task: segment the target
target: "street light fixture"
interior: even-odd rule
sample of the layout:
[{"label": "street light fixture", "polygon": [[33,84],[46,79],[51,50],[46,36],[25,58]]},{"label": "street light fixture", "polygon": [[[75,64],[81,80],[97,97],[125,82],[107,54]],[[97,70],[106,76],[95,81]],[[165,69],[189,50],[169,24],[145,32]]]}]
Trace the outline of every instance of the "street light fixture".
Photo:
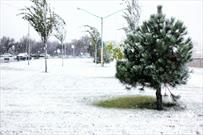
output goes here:
[{"label": "street light fixture", "polygon": [[121,11],[123,11],[123,9],[118,10],[106,16],[102,17],[103,16],[98,16],[86,10],[81,8],[77,8],[77,10],[80,10],[85,12],[91,15],[100,19],[101,23],[101,65],[103,68],[104,64],[104,53],[103,38],[103,19],[105,19]]}]

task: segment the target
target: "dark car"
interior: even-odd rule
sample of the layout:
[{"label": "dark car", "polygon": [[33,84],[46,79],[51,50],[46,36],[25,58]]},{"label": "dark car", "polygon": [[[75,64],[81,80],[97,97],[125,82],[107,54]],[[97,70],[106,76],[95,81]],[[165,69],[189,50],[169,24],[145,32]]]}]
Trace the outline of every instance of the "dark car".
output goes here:
[{"label": "dark car", "polygon": [[38,59],[41,57],[40,54],[31,54],[31,58]]}]

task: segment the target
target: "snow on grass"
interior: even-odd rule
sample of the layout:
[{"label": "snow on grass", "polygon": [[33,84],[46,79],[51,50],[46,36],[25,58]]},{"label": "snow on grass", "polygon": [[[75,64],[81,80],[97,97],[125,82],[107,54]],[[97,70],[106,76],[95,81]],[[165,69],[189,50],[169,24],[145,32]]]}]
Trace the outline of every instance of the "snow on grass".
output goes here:
[{"label": "snow on grass", "polygon": [[125,90],[125,87],[114,77],[115,73],[115,63],[108,64],[102,68],[99,64],[95,65],[92,61],[92,59],[64,59],[64,67],[61,66],[61,59],[48,59],[48,73],[44,73],[44,59],[31,61],[31,66],[28,66],[26,61],[1,64],[0,69],[0,134],[5,135],[90,135],[128,135],[141,135],[148,134],[152,135],[173,134],[186,134],[188,135],[203,134],[203,83],[203,73],[201,68],[193,68],[193,72],[187,85],[178,87],[174,90],[172,90],[173,93],[182,95],[180,101],[188,107],[184,110],[177,110],[161,111],[142,109],[131,109],[127,110],[119,109],[108,109],[96,107],[92,105],[93,102],[102,99],[119,96],[146,95],[155,96],[155,91],[151,89],[147,89],[143,92],[136,89],[129,91]]}]

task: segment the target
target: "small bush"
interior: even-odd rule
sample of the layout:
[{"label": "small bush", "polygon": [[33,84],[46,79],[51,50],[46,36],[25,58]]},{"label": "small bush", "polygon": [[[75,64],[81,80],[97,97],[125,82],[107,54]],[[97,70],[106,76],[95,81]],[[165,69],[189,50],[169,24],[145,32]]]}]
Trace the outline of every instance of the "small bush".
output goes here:
[{"label": "small bush", "polygon": [[[154,97],[150,96],[126,96],[122,97],[119,97],[106,100],[102,100],[95,103],[94,103],[96,106],[108,108],[117,108],[130,109],[141,108],[152,109],[156,109],[156,99]],[[163,106],[168,107],[176,106],[175,105],[175,103],[163,103]]]}]

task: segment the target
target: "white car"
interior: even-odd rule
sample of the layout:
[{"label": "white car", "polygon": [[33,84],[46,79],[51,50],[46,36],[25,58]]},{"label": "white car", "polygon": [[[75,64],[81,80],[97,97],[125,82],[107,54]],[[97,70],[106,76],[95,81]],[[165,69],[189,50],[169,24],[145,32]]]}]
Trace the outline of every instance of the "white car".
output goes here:
[{"label": "white car", "polygon": [[16,58],[18,61],[21,60],[27,60],[32,58],[26,53],[19,53]]},{"label": "white car", "polygon": [[13,61],[14,57],[13,55],[9,53],[6,53],[0,56],[3,60],[5,62],[10,61],[12,59]]}]

